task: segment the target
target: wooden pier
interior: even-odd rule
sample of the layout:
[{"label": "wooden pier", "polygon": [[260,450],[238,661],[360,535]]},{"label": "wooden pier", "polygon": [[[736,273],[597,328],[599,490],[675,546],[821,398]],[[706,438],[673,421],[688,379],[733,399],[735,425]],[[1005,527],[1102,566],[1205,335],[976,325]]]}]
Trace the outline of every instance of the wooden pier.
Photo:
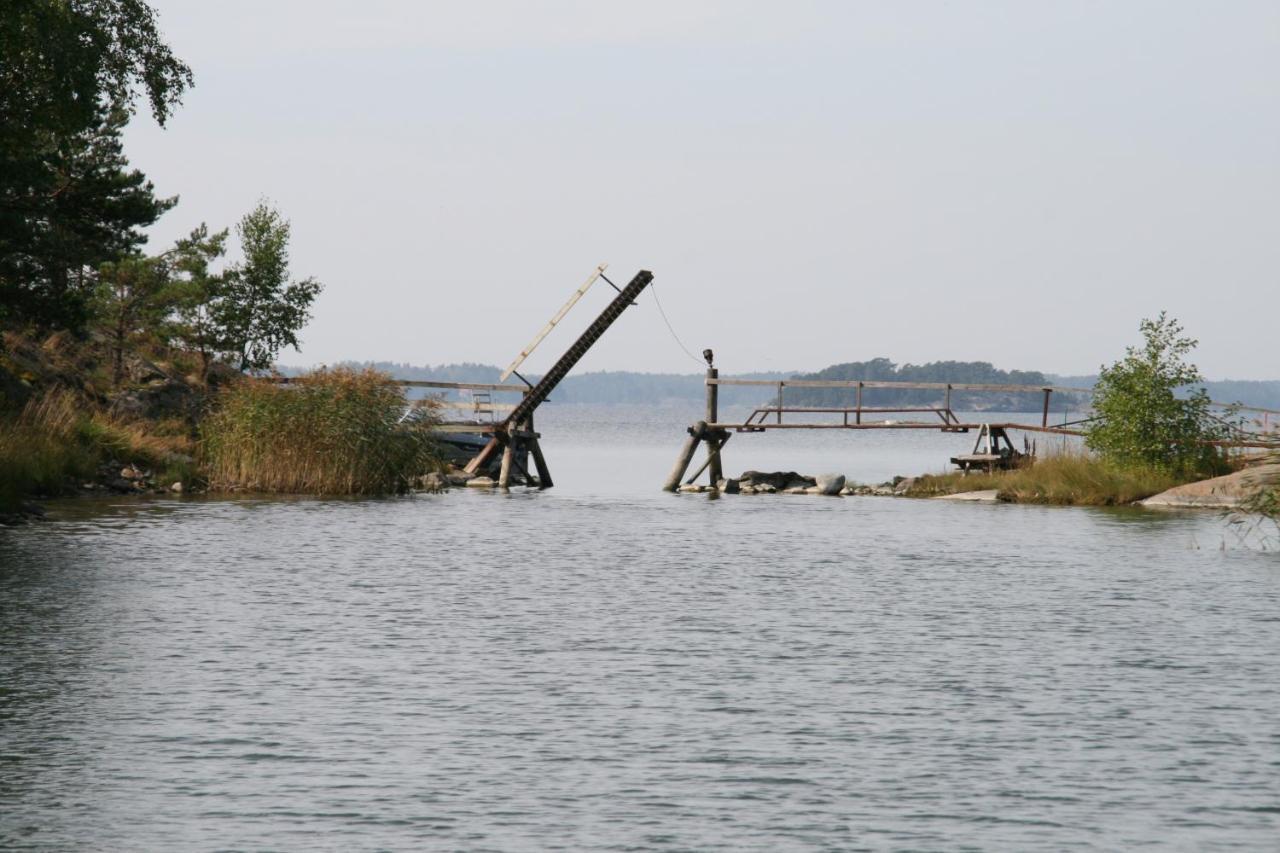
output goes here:
[{"label": "wooden pier", "polygon": [[[1092,389],[1065,386],[921,382],[874,380],[769,380],[721,379],[712,362],[712,352],[706,349],[706,417],[688,428],[688,436],[663,487],[666,491],[678,491],[682,481],[690,486],[707,470],[713,488],[723,479],[723,448],[735,433],[756,433],[774,430],[936,430],[949,433],[980,432],[972,453],[954,456],[951,461],[964,471],[1012,467],[1033,450],[1018,451],[1008,437],[1009,431],[1083,437],[1082,421],[1053,426],[1049,422],[1053,394],[1092,396]],[[952,409],[952,393],[1025,394],[1035,398],[1041,413],[1040,422],[988,421],[962,421]],[[776,390],[772,404],[759,406],[742,422],[720,421],[718,409],[718,388],[726,386],[756,386]],[[864,406],[864,391],[868,389],[923,390],[936,392],[942,399],[936,406]],[[785,394],[788,389],[843,389],[851,394],[851,406],[786,406]],[[1217,446],[1240,448],[1280,448],[1280,439],[1210,441]],[[701,443],[707,449],[704,463],[685,480],[685,476]],[[1256,407],[1234,406],[1235,411],[1259,413],[1267,420],[1280,412]],[[937,420],[900,420],[883,418],[891,414],[919,415],[932,414]],[[812,416],[830,416],[833,420],[817,420]]]}]

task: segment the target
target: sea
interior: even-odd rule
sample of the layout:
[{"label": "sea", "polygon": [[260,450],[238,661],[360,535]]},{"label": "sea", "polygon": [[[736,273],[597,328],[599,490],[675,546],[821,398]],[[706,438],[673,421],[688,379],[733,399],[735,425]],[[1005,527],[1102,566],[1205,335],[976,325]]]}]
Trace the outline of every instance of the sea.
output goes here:
[{"label": "sea", "polygon": [[[883,497],[669,494],[660,488],[698,407],[544,405],[537,422],[556,485],[547,491],[462,489],[375,499],[181,496],[50,501],[46,521],[0,530],[0,849],[52,851],[289,850],[769,850],[1280,850],[1280,555],[1261,548],[1220,513],[982,504]],[[836,431],[739,434],[724,448],[724,469],[842,473],[863,484],[943,469],[974,437],[937,431]]]}]

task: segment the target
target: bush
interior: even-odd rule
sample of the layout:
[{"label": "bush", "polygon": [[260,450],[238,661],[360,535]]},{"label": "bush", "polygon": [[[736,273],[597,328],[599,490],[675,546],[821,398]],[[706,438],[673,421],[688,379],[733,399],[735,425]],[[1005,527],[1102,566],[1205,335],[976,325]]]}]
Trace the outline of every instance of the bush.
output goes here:
[{"label": "bush", "polygon": [[[1094,391],[1092,420],[1086,430],[1086,445],[1117,465],[1166,470],[1180,477],[1219,473],[1223,467],[1218,451],[1206,442],[1226,437],[1227,427],[1211,414],[1209,397],[1203,387],[1190,388],[1204,382],[1198,368],[1184,359],[1198,342],[1182,335],[1182,327],[1162,312],[1156,320],[1143,320],[1139,326],[1145,340],[1142,349],[1129,347],[1125,358],[1102,370]],[[1178,397],[1179,392],[1190,387],[1188,396]]]},{"label": "bush", "polygon": [[317,371],[286,386],[266,380],[245,379],[223,390],[201,428],[203,458],[212,488],[307,494],[373,494],[405,491],[414,478],[438,467],[437,445],[432,436],[433,411],[411,421],[403,420],[408,405],[401,389],[387,375],[370,370],[333,369]]}]

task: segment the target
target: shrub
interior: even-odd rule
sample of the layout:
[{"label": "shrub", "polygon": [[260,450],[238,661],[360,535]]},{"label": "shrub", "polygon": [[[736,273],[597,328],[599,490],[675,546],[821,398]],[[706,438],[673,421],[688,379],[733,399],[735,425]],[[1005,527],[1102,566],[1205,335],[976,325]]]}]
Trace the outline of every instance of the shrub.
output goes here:
[{"label": "shrub", "polygon": [[1145,340],[1142,348],[1128,347],[1125,358],[1108,367],[1103,367],[1094,391],[1092,420],[1086,430],[1086,444],[1114,464],[1166,470],[1179,476],[1215,473],[1222,467],[1219,454],[1207,441],[1226,437],[1226,427],[1211,414],[1209,397],[1203,387],[1191,388],[1187,396],[1178,396],[1180,391],[1204,382],[1198,368],[1184,359],[1198,342],[1182,335],[1182,327],[1162,312],[1156,320],[1143,320],[1139,326]]},{"label": "shrub", "polygon": [[317,371],[286,386],[266,380],[245,379],[223,390],[201,428],[202,454],[212,488],[310,494],[372,494],[404,491],[417,476],[438,468],[438,456],[432,434],[433,412],[407,422],[403,417],[408,405],[401,389],[387,375],[371,370],[334,369]]}]

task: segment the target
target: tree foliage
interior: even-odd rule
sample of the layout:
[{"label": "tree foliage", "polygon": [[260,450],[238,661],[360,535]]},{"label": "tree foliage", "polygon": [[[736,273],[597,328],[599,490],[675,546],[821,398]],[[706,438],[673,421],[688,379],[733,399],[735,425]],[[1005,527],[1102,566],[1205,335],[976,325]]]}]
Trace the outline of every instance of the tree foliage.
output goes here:
[{"label": "tree foliage", "polygon": [[152,223],[177,200],[155,198],[153,187],[140,172],[128,168],[119,135],[132,112],[136,90],[145,90],[154,116],[162,125],[191,83],[191,72],[160,39],[153,10],[141,0],[8,0],[0,17],[0,315],[49,327],[78,328],[85,322],[85,307],[97,265],[134,251],[145,239],[138,229]]},{"label": "tree foliage", "polygon": [[165,256],[155,257],[129,257],[103,264],[99,272],[95,304],[96,312],[110,350],[113,386],[118,388],[123,381],[125,355],[141,343],[160,343],[165,336],[167,318],[172,308],[173,300],[169,265]]},{"label": "tree foliage", "polygon": [[207,380],[212,363],[217,356],[228,349],[224,331],[219,322],[218,307],[225,294],[226,274],[212,270],[212,264],[225,254],[228,229],[211,234],[206,224],[202,224],[187,237],[178,241],[173,252],[173,324],[175,341],[199,355],[201,366],[200,379]]},{"label": "tree foliage", "polygon": [[85,323],[97,267],[104,262],[135,254],[147,239],[140,229],[151,224],[176,204],[177,198],[157,198],[152,184],[140,171],[129,168],[120,138],[127,116],[117,109],[84,130],[59,139],[21,188],[2,178],[0,214],[0,301],[16,318],[52,328],[80,329]]},{"label": "tree foliage", "polygon": [[1101,370],[1093,401],[1094,416],[1087,429],[1087,446],[1121,465],[1141,465],[1187,475],[1210,472],[1219,458],[1213,447],[1204,442],[1225,436],[1225,427],[1210,412],[1210,401],[1199,368],[1185,360],[1198,342],[1183,335],[1182,325],[1162,312],[1156,320],[1144,319],[1139,326],[1144,339],[1142,347],[1129,347],[1124,358]]},{"label": "tree foliage", "polygon": [[214,316],[222,338],[240,370],[261,370],[270,367],[279,351],[286,346],[298,347],[297,333],[309,319],[309,308],[323,286],[313,278],[290,282],[288,247],[292,226],[275,209],[261,202],[241,220],[236,229],[244,256],[244,263],[228,272],[214,309]]}]

